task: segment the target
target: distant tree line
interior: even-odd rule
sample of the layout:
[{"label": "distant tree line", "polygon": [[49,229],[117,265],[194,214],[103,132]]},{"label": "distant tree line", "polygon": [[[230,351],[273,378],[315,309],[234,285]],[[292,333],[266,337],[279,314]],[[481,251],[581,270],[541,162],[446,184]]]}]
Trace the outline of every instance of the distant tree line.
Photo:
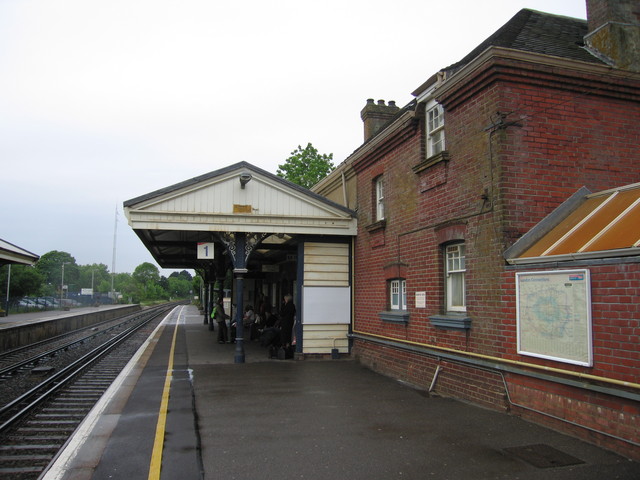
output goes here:
[{"label": "distant tree line", "polygon": [[34,266],[18,265],[11,265],[10,276],[8,265],[0,267],[0,295],[2,295],[0,305],[4,305],[7,297],[7,287],[9,287],[9,296],[12,301],[26,297],[76,298],[91,288],[95,298],[109,298],[115,303],[142,303],[166,300],[186,299],[199,290],[200,286],[199,279],[194,279],[188,271],[173,272],[168,278],[160,275],[159,270],[155,265],[145,262],[136,267],[133,273],[117,273],[113,276],[105,264],[78,265],[74,257],[66,252],[54,250],[42,255]]}]

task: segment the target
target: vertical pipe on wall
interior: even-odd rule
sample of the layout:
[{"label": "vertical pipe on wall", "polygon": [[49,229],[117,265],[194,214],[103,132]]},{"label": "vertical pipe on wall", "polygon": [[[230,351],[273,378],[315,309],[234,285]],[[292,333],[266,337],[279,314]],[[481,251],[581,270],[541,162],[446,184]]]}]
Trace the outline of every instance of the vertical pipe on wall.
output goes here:
[{"label": "vertical pipe on wall", "polygon": [[428,392],[432,392],[435,387],[435,386],[439,373],[440,372],[442,368],[441,365],[437,365],[432,381],[428,390]]},{"label": "vertical pipe on wall", "polygon": [[296,297],[298,302],[296,315],[296,319],[294,328],[296,341],[295,354],[299,356],[303,355],[303,328],[302,324],[303,320],[302,315],[304,298],[303,297],[304,269],[304,241],[298,242],[296,272]]}]

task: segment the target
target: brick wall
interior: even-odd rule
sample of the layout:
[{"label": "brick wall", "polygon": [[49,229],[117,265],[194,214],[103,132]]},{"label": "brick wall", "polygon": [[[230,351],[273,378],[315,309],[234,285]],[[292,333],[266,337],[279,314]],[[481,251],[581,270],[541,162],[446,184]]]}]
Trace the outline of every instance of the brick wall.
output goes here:
[{"label": "brick wall", "polygon": [[[510,64],[495,82],[489,82],[448,106],[444,96],[447,158],[425,168],[415,168],[424,158],[424,120],[421,110],[417,115],[418,126],[389,140],[393,147],[378,150],[355,165],[357,173],[359,231],[355,249],[355,332],[376,335],[384,341],[403,342],[462,352],[529,365],[565,370],[567,379],[573,373],[637,383],[640,369],[640,326],[639,299],[640,263],[612,261],[580,266],[591,269],[594,367],[586,367],[525,356],[517,354],[515,269],[507,266],[502,254],[506,249],[582,186],[598,191],[640,181],[640,131],[640,100],[627,92],[619,95],[588,87],[593,77],[568,79],[569,73]],[[436,385],[436,392],[495,408],[513,409],[557,428],[629,454],[629,443],[622,447],[611,435],[639,441],[627,424],[637,425],[638,411],[615,395],[598,394],[512,374],[504,382],[500,374],[458,362],[444,364]],[[466,246],[466,286],[467,314],[473,323],[470,330],[449,330],[433,327],[429,318],[444,311],[443,241],[462,237]],[[432,381],[438,360],[370,341],[355,341],[354,354],[363,363],[380,372],[427,390]],[[380,320],[379,313],[387,309],[385,267],[394,264],[405,264],[409,320],[407,324]],[[372,228],[374,211],[372,189],[375,177],[384,175],[386,224]],[[415,308],[415,292],[426,292],[426,308]],[[568,404],[580,405],[580,415],[574,418],[566,414]],[[616,408],[626,409],[623,416],[615,415]],[[515,405],[508,403],[506,387]],[[554,415],[568,422],[553,420]]]},{"label": "brick wall", "polygon": [[512,412],[557,430],[563,431],[606,448],[615,450],[629,458],[640,458],[638,448],[616,438],[639,441],[640,421],[640,407],[636,401],[582,390],[578,388],[560,385],[511,374],[508,378],[509,392]]},{"label": "brick wall", "polygon": [[[525,359],[529,363],[558,368],[576,372],[581,372],[622,382],[638,383],[640,367],[640,289],[640,263],[614,263],[610,264],[581,266],[589,269],[591,278],[591,302],[593,349],[593,366],[588,368],[517,355],[512,347],[516,339],[514,330],[502,357],[521,361]],[[514,318],[516,313],[515,270],[511,270],[504,273],[505,288],[503,292],[505,303],[510,307],[505,309],[506,319]],[[549,268],[527,268],[526,271],[547,270]]]},{"label": "brick wall", "polygon": [[503,170],[501,189],[504,195],[506,227],[510,229],[507,242],[511,243],[531,228],[579,188],[585,186],[595,192],[640,181],[638,150],[640,139],[637,126],[640,121],[640,104],[572,92],[558,93],[556,89],[516,85],[506,85],[503,93],[509,100],[505,111],[518,111],[507,117],[507,121],[517,121],[521,126],[510,127],[496,135],[497,151],[501,154],[500,163]]},{"label": "brick wall", "polygon": [[[359,342],[353,354],[359,362],[384,375],[415,386],[420,389],[426,391],[433,385],[432,393],[466,400],[491,409],[508,409],[505,393],[504,383],[498,373],[437,359],[436,357],[408,353],[397,349],[379,346],[366,342]],[[440,370],[434,380],[438,366]]]}]

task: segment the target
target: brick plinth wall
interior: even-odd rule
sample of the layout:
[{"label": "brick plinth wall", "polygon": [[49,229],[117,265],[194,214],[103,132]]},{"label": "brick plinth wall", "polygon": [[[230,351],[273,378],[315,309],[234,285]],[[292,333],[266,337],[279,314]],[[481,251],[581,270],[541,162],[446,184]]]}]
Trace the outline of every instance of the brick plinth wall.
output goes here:
[{"label": "brick plinth wall", "polygon": [[613,450],[631,459],[640,460],[640,448],[617,438],[640,442],[640,404],[634,401],[612,396],[557,384],[551,384],[534,379],[513,375],[507,376],[512,413],[516,414],[559,431],[570,434],[594,444]]},{"label": "brick plinth wall", "polygon": [[[515,374],[503,374],[471,365],[464,365],[373,343],[363,340],[356,340],[353,350],[354,357],[363,365],[378,373],[403,382],[423,391],[428,391],[432,385],[434,394],[473,403],[479,406],[520,416],[536,423],[614,451],[636,461],[640,460],[640,449],[624,439],[637,443],[640,439],[640,405],[636,402],[612,396]],[[439,365],[441,369],[434,383],[434,376]]]},{"label": "brick plinth wall", "polygon": [[401,381],[411,385],[420,390],[428,391],[432,384],[438,365],[440,370],[434,384],[433,393],[466,401],[488,408],[507,411],[508,407],[506,400],[504,384],[499,373],[442,360],[425,355],[413,354],[395,348],[378,345],[365,341],[355,341],[353,352],[354,357],[363,365],[381,374]]}]

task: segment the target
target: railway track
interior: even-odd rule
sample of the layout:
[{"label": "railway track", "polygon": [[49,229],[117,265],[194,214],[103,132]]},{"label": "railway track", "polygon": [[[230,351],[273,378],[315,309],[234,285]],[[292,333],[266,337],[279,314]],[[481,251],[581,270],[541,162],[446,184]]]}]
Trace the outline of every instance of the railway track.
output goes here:
[{"label": "railway track", "polygon": [[23,366],[37,363],[42,359],[55,354],[62,350],[72,348],[74,344],[79,344],[91,339],[95,336],[105,334],[112,330],[120,327],[128,322],[135,322],[141,315],[145,315],[145,312],[138,312],[121,317],[97,322],[91,325],[58,335],[51,337],[20,347],[3,352],[0,352],[0,381],[8,375],[10,375]]},{"label": "railway track", "polygon": [[[76,351],[66,366],[49,371],[43,359],[56,357],[56,352],[51,350],[37,361],[45,367],[45,372],[36,384],[25,391],[18,394],[0,408],[0,478],[9,478],[17,480],[37,479],[84,418],[157,325],[175,305],[165,305],[158,308],[146,310],[143,315],[137,314],[135,320],[127,319],[125,327],[109,330],[109,334],[100,336],[89,336],[83,343],[83,348]],[[59,345],[58,354],[69,356],[69,351],[78,345],[78,339],[68,341],[69,346]],[[14,372],[24,372],[26,363],[22,358],[21,365],[10,370]]]}]

